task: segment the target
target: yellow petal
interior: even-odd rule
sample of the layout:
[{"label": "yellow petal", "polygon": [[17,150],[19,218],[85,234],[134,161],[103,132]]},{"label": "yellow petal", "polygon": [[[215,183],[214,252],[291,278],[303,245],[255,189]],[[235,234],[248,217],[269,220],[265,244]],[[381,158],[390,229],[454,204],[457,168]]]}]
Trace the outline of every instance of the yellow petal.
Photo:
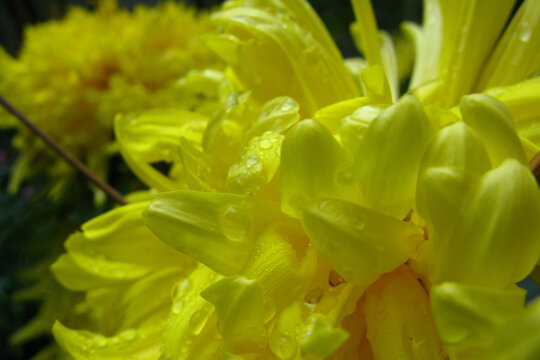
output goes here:
[{"label": "yellow petal", "polygon": [[375,17],[371,4],[369,0],[351,0],[356,20],[351,26],[351,32],[356,43],[357,48],[361,50],[369,64],[370,65],[382,64],[381,53],[381,42]]},{"label": "yellow petal", "polygon": [[437,283],[445,281],[461,282],[473,285],[486,286],[502,289],[523,279],[534,267],[540,254],[540,192],[534,178],[528,169],[517,161],[512,159],[507,160],[498,167],[486,173],[465,199],[459,219],[453,233],[440,253],[433,281]]},{"label": "yellow petal", "polygon": [[406,266],[402,266],[392,273],[384,275],[367,290],[363,308],[366,317],[367,337],[371,345],[375,360],[394,360],[398,359],[415,360],[445,360],[440,340],[431,313],[428,294],[413,274]]},{"label": "yellow petal", "polygon": [[534,78],[511,86],[503,87],[499,87],[488,90],[486,94],[494,97],[501,101],[508,109],[514,121],[516,129],[520,135],[525,137],[540,147],[540,132],[539,128],[540,116],[540,77]]},{"label": "yellow petal", "polygon": [[51,266],[51,270],[56,278],[62,285],[71,290],[77,291],[126,282],[132,281],[141,277],[149,272],[151,268],[139,265],[106,260],[102,258],[93,257],[83,253],[62,254],[57,261]]},{"label": "yellow petal", "polygon": [[528,306],[526,310],[500,327],[496,335],[492,349],[486,355],[486,359],[499,360],[530,360],[540,358],[540,342],[537,335],[540,330],[540,301],[536,300]]},{"label": "yellow petal", "polygon": [[302,214],[302,223],[313,244],[325,259],[335,268],[337,272],[350,282],[362,286],[366,286],[376,280],[379,275],[392,271],[413,255],[417,245],[422,238],[418,228],[394,218],[354,204],[334,199],[323,199],[306,208]]},{"label": "yellow petal", "polygon": [[[237,52],[237,62],[231,64],[241,81],[252,91],[255,98],[261,101],[267,101],[277,96],[289,96],[298,101],[303,116],[310,116],[321,107],[359,95],[358,91],[340,56],[334,51],[328,50],[329,39],[311,26],[317,22],[310,21],[317,17],[308,11],[309,7],[305,2],[296,1],[289,4],[299,12],[292,16],[278,16],[272,9],[286,6],[286,2],[277,1],[272,3],[258,5],[247,3],[236,7],[232,6],[213,15],[212,19],[219,25],[223,27],[227,35],[232,35],[236,42],[234,50],[221,44],[222,35],[213,39],[210,45],[217,53],[226,59],[230,58],[229,51]],[[310,25],[305,29],[302,24],[307,18]],[[301,23],[295,22],[295,17],[300,19]],[[315,37],[311,30],[316,31]]]},{"label": "yellow petal", "polygon": [[338,127],[342,119],[351,114],[360,107],[376,103],[374,98],[369,97],[358,97],[333,104],[321,109],[314,115],[314,119],[327,127],[332,133],[336,133]]},{"label": "yellow petal", "polygon": [[307,354],[313,355],[321,358],[325,358],[332,354],[348,337],[349,335],[346,331],[340,328],[333,328],[322,314],[314,314],[308,319],[308,323],[299,337],[300,345],[303,351]]},{"label": "yellow petal", "polygon": [[132,329],[126,330],[112,337],[107,337],[84,330],[73,330],[66,327],[57,321],[53,327],[52,331],[56,340],[61,347],[77,360],[89,360],[93,359],[118,360],[129,358],[144,360],[157,360],[160,355],[160,349],[162,345],[162,341],[163,325],[161,324],[137,330]]},{"label": "yellow petal", "polygon": [[144,221],[150,228],[162,241],[183,253],[190,256],[220,273],[227,275],[238,274],[255,244],[254,235],[261,223],[272,221],[275,217],[269,208],[259,207],[255,211],[253,202],[246,196],[229,194],[197,192],[193,191],[178,191],[158,195],[143,213]]},{"label": "yellow petal", "polygon": [[267,131],[260,136],[256,136],[251,138],[242,155],[242,161],[230,167],[227,179],[227,187],[230,192],[239,194],[252,195],[256,194],[272,180],[278,169],[280,164],[281,146],[283,139],[283,135],[275,133],[271,131]]},{"label": "yellow petal", "polygon": [[362,196],[362,200],[367,206],[399,218],[403,218],[413,206],[419,162],[422,155],[433,135],[433,129],[419,102],[413,95],[405,97],[396,104],[384,110],[370,125],[364,133],[355,153],[355,165],[356,175]]},{"label": "yellow petal", "polygon": [[265,316],[262,289],[258,281],[254,280],[249,280],[241,276],[235,276],[222,279],[212,284],[201,293],[201,296],[214,305],[219,321],[220,332],[225,339],[235,342],[246,343],[252,343],[264,345],[265,337],[264,324]]},{"label": "yellow petal", "polygon": [[285,137],[282,148],[281,169],[281,187],[282,211],[291,216],[297,216],[302,207],[310,200],[318,197],[334,195],[340,191],[340,184],[338,184],[338,173],[345,165],[347,159],[344,151],[328,130],[321,124],[314,120],[303,120],[292,128]]},{"label": "yellow petal", "polygon": [[201,297],[200,293],[206,288],[221,278],[221,276],[200,263],[195,270],[186,278],[180,280],[173,290],[171,310],[167,324],[167,330],[161,334],[164,338],[163,354],[162,358],[185,359],[189,357],[201,358],[196,356],[199,354],[203,355],[207,354],[209,358],[216,358],[215,354],[220,352],[219,346],[223,342],[219,338],[214,310],[211,304]]},{"label": "yellow petal", "polygon": [[254,136],[262,135],[264,132],[271,131],[277,133],[283,133],[300,120],[299,110],[299,106],[294,99],[284,96],[280,96],[269,101],[262,106],[257,121],[249,131],[246,137],[250,139]]},{"label": "yellow petal", "polygon": [[424,0],[423,22],[421,27],[413,23],[404,23],[402,27],[406,35],[414,41],[415,51],[415,62],[410,82],[409,89],[413,89],[436,80],[440,75],[439,71],[440,65],[439,61],[442,42],[442,18],[441,9],[437,0]]},{"label": "yellow petal", "polygon": [[450,107],[456,104],[463,95],[471,93],[480,71],[497,40],[512,10],[515,0],[497,0],[493,1],[471,0],[456,0],[451,2],[445,1],[439,1],[443,20],[443,36],[440,62],[441,62],[440,74],[444,84],[438,99],[438,104],[444,107]]},{"label": "yellow petal", "polygon": [[200,143],[208,118],[203,115],[182,110],[167,109],[150,111],[138,116],[127,117],[119,116],[115,122],[115,131],[123,157],[137,176],[149,186],[161,191],[176,190],[184,188],[182,181],[175,180],[162,174],[150,165],[162,161],[171,163],[176,159],[176,147],[180,137],[187,137],[191,142]]},{"label": "yellow petal", "polygon": [[502,36],[484,68],[480,77],[475,87],[477,91],[482,91],[490,87],[499,86],[512,85],[536,75],[540,70],[540,52],[537,50],[540,43],[540,2],[532,0],[526,0],[520,7]]},{"label": "yellow petal", "polygon": [[476,94],[463,97],[460,102],[460,109],[463,117],[463,121],[469,125],[484,142],[491,160],[492,165],[496,167],[507,159],[512,158],[516,159],[523,164],[527,164],[527,159],[518,136],[514,128],[511,116],[504,104],[494,98],[481,94]]},{"label": "yellow petal", "polygon": [[456,283],[447,282],[433,287],[431,291],[431,304],[436,324],[441,338],[446,344],[450,351],[468,358],[481,358],[487,349],[492,345],[494,332],[501,325],[523,309],[526,291],[517,287],[510,290],[499,290]]},{"label": "yellow petal", "polygon": [[[274,307],[280,308],[287,304],[295,298],[300,297],[314,274],[317,260],[316,252],[309,248],[308,240],[300,227],[291,224],[284,223],[271,226],[262,232],[252,253],[243,268],[242,275],[249,279],[258,280],[262,287],[265,300],[272,302]],[[297,255],[305,253],[304,258]]]},{"label": "yellow petal", "polygon": [[365,92],[368,97],[374,98],[377,102],[382,103],[393,103],[393,97],[391,88],[391,84],[382,66],[377,64],[366,68],[362,71],[361,76],[362,82],[365,88]]},{"label": "yellow petal", "polygon": [[489,157],[481,140],[468,125],[463,122],[459,122],[448,126],[439,131],[427,149],[422,159],[419,174],[416,197],[416,205],[421,216],[425,219],[428,226],[428,233],[436,252],[442,251],[446,241],[451,234],[458,220],[463,202],[469,190],[483,174],[491,168]]}]

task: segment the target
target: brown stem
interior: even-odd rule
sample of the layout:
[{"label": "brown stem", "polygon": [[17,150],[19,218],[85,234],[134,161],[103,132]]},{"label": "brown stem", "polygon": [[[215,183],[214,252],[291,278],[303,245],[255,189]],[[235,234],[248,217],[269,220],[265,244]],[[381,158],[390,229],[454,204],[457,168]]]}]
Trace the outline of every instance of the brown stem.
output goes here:
[{"label": "brown stem", "polygon": [[538,184],[540,185],[540,152],[538,152],[533,158],[530,162],[530,169],[536,179]]},{"label": "brown stem", "polygon": [[38,127],[33,123],[2,96],[0,94],[0,104],[7,110],[22,122],[34,133],[44,141],[63,158],[90,181],[105,192],[107,195],[121,205],[125,205],[128,203],[122,195],[109,185],[101,180],[95,175],[81,162],[46,134]]}]

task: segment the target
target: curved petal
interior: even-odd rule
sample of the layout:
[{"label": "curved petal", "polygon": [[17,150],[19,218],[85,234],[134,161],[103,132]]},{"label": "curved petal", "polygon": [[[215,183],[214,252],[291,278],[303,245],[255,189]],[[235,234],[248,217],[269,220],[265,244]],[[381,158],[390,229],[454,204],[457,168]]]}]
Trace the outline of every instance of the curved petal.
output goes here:
[{"label": "curved petal", "polygon": [[474,285],[503,289],[523,279],[534,267],[540,254],[540,192],[537,184],[529,169],[513,159],[509,159],[483,176],[464,202],[463,209],[454,231],[441,251],[433,279],[434,283],[439,283],[444,281],[461,282]]},{"label": "curved petal", "polygon": [[392,271],[412,257],[418,244],[423,239],[420,231],[414,226],[402,221],[355,204],[333,199],[324,199],[314,203],[302,212],[302,222],[305,229],[313,244],[321,254],[346,280],[360,286],[366,286],[374,281],[382,274]]},{"label": "curved petal", "polygon": [[525,300],[526,291],[517,287],[509,290],[502,290],[478,287],[464,284],[446,282],[433,287],[430,292],[432,309],[439,334],[449,349],[457,355],[462,355],[468,358],[480,358],[493,343],[495,330],[505,322],[522,310]]},{"label": "curved petal", "polygon": [[418,167],[422,155],[433,135],[433,128],[417,99],[413,96],[409,95],[383,111],[370,125],[364,133],[355,153],[355,165],[356,177],[360,188],[363,204],[398,218],[404,218],[414,204]]}]

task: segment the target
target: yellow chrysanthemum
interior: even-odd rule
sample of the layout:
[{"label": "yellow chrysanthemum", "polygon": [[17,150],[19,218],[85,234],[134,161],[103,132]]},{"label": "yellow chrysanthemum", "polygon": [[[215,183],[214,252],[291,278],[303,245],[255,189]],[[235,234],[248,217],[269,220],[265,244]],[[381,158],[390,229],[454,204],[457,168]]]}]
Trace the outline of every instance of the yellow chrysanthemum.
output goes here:
[{"label": "yellow chrysanthemum", "polygon": [[[172,105],[184,108],[212,112],[211,88],[200,91],[201,87],[218,86],[210,84],[218,76],[209,71],[196,73],[197,69],[212,68],[218,60],[204,46],[202,37],[209,29],[207,14],[196,14],[195,10],[179,3],[165,2],[155,8],[137,7],[133,13],[116,7],[116,1],[99,1],[97,12],[91,12],[78,8],[72,8],[64,19],[31,26],[26,29],[23,47],[15,60],[0,52],[0,92],[47,134],[88,165],[93,172],[104,178],[107,172],[107,157],[112,151],[112,124],[116,114]],[[12,176],[10,188],[15,191],[22,180],[44,170],[54,181],[53,194],[58,194],[69,179],[72,170],[61,161],[55,161],[56,157],[50,156],[46,146],[25,128],[21,127],[14,144],[22,151]],[[0,123],[5,126],[15,125],[15,119],[1,112]],[[188,79],[180,80],[188,74]],[[204,102],[205,108],[199,109]]]},{"label": "yellow chrysanthemum", "polygon": [[[142,180],[155,190],[132,199],[132,203],[90,221],[66,242],[67,252],[51,267],[56,277],[66,288],[87,293],[83,305],[93,322],[85,329],[74,330],[56,322],[53,331],[58,343],[76,359],[426,359],[538,359],[540,346],[534,331],[540,327],[537,302],[524,311],[524,291],[515,285],[533,269],[540,255],[540,192],[526,162],[539,148],[534,129],[540,118],[540,81],[528,78],[540,70],[537,46],[540,29],[540,1],[526,1],[501,35],[514,2],[425,0],[425,26],[407,25],[418,49],[410,92],[399,99],[397,62],[390,37],[379,33],[368,0],[352,1],[357,20],[351,29],[365,58],[344,62],[316,14],[304,0],[228,1],[213,17],[219,31],[207,44],[228,63],[225,105],[211,117],[179,109],[117,118],[115,126],[123,155]],[[150,165],[163,160],[172,163],[170,174],[161,174]],[[466,95],[489,87],[486,94]],[[523,27],[531,31],[523,38]]]}]

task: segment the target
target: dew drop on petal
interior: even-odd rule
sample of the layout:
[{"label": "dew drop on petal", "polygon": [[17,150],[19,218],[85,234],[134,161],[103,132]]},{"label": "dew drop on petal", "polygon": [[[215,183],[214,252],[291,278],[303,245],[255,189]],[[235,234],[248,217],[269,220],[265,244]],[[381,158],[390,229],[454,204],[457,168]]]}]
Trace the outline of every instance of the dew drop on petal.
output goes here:
[{"label": "dew drop on petal", "polygon": [[174,303],[172,307],[172,312],[177,315],[181,312],[184,306],[184,302],[182,301],[178,301]]},{"label": "dew drop on petal", "polygon": [[272,146],[272,142],[270,140],[264,139],[259,143],[259,147],[264,150],[270,149]]},{"label": "dew drop on petal", "polygon": [[287,99],[281,106],[281,110],[283,111],[287,111],[291,110],[296,106],[295,102],[291,99]]},{"label": "dew drop on petal", "polygon": [[107,340],[104,336],[98,335],[93,338],[94,342],[97,347],[105,347],[107,344]]},{"label": "dew drop on petal", "polygon": [[173,299],[176,298],[182,298],[186,295],[189,290],[191,286],[191,281],[188,279],[184,279],[178,283],[173,289],[173,293],[172,295]]},{"label": "dew drop on petal", "polygon": [[250,228],[251,223],[248,216],[245,211],[234,206],[230,206],[226,208],[219,214],[218,221],[222,234],[230,240],[235,241],[242,241],[246,236]]},{"label": "dew drop on petal", "polygon": [[530,39],[531,38],[533,29],[532,28],[528,22],[524,22],[521,26],[518,34],[519,38],[522,42],[528,42]]},{"label": "dew drop on petal", "polygon": [[119,334],[119,336],[125,340],[131,340],[135,339],[136,335],[136,334],[135,330],[131,329],[128,329]]},{"label": "dew drop on petal", "polygon": [[193,313],[193,314],[190,319],[189,325],[190,327],[191,333],[194,335],[199,335],[203,329],[207,322],[209,315],[209,313],[205,311],[198,310]]},{"label": "dew drop on petal", "polygon": [[351,225],[355,230],[360,231],[364,229],[365,225],[365,220],[360,217],[357,216],[353,217],[351,221]]},{"label": "dew drop on petal", "polygon": [[311,290],[305,295],[304,300],[306,304],[314,305],[318,303],[321,299],[323,294],[323,292],[321,288],[317,288]]},{"label": "dew drop on petal", "polygon": [[335,287],[345,282],[345,281],[335,270],[331,270],[329,273],[329,277],[328,281],[331,286],[334,287]]}]

